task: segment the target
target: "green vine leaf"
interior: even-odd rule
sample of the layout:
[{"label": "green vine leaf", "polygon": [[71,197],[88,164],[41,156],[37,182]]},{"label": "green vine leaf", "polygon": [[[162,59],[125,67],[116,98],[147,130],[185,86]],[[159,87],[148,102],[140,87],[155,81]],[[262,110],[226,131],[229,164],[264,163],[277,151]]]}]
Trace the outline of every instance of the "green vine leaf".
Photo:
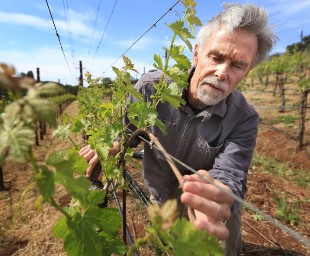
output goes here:
[{"label": "green vine leaf", "polygon": [[127,249],[125,245],[121,240],[117,240],[112,236],[109,235],[102,232],[100,232],[99,235],[100,239],[101,237],[101,241],[103,248],[103,256],[120,255],[126,255],[126,253]]},{"label": "green vine leaf", "polygon": [[56,126],[56,120],[55,118],[56,114],[56,110],[57,108],[55,103],[47,99],[37,98],[25,98],[27,104],[29,104],[34,112],[33,115],[38,117],[36,118],[39,119],[48,123],[53,126]]},{"label": "green vine leaf", "polygon": [[117,76],[121,76],[122,73],[121,72],[119,69],[113,66],[112,65],[112,69],[114,73],[116,73]]},{"label": "green vine leaf", "polygon": [[122,255],[126,252],[126,248],[124,244],[117,235],[121,226],[121,217],[118,213],[117,209],[111,208],[98,208],[97,204],[103,201],[104,197],[104,193],[101,191],[93,191],[89,193],[87,202],[86,211],[82,214],[77,210],[71,209],[72,219],[61,218],[54,227],[53,234],[56,237],[64,239],[64,245],[65,249],[69,255],[111,255],[113,254]]},{"label": "green vine leaf", "polygon": [[157,54],[154,54],[154,58],[153,56],[155,63],[153,65],[156,69],[161,70],[163,70],[163,65],[161,56]]},{"label": "green vine leaf", "polygon": [[68,172],[68,170],[64,168],[58,170],[55,174],[55,179],[58,183],[62,184],[71,195],[78,200],[79,200],[82,205],[85,205],[86,199],[88,192],[89,183],[86,179],[82,177],[74,179],[73,178],[72,174]]},{"label": "green vine leaf", "polygon": [[[187,56],[186,57],[183,53],[185,49],[185,46],[177,46],[175,45],[171,47],[170,52],[171,57],[176,61],[175,67],[176,66],[181,69],[187,70],[191,67],[191,63]],[[165,51],[169,51],[165,46],[164,49]]]},{"label": "green vine leaf", "polygon": [[55,152],[51,154],[47,160],[47,164],[52,165],[55,169],[55,173],[54,175],[55,181],[63,185],[70,194],[75,198],[80,201],[81,205],[86,205],[89,183],[83,176],[77,177],[77,178],[73,176],[74,173],[84,175],[85,171],[88,167],[88,163],[84,159],[79,156],[77,152],[63,151]]},{"label": "green vine leaf", "polygon": [[162,98],[162,102],[167,102],[173,106],[174,108],[178,108],[181,104],[185,104],[185,100],[180,97],[181,95],[181,91],[178,85],[174,82],[173,82],[163,91]]},{"label": "green vine leaf", "polygon": [[66,237],[67,229],[66,217],[62,216],[62,217],[58,219],[57,223],[54,225],[53,230],[53,236],[59,238],[64,238]]},{"label": "green vine leaf", "polygon": [[134,65],[130,59],[124,55],[123,56],[123,60],[125,64],[124,68],[125,70],[129,70],[133,71],[137,73],[139,73],[135,68],[134,70]]},{"label": "green vine leaf", "polygon": [[57,169],[57,168],[62,169],[63,166],[70,170],[70,172],[75,173],[82,175],[84,175],[86,168],[87,170],[88,164],[84,159],[79,156],[78,152],[73,149],[68,149],[68,150],[53,152],[48,158],[46,162],[48,165],[52,165],[53,166]]},{"label": "green vine leaf", "polygon": [[76,133],[80,132],[84,130],[83,128],[88,127],[87,124],[87,122],[83,119],[79,119],[79,117],[77,117],[72,123],[71,128],[70,130],[75,133]]},{"label": "green vine leaf", "polygon": [[43,196],[43,200],[46,201],[52,196],[55,194],[55,187],[54,174],[45,166],[41,166],[39,172],[37,172],[35,178],[37,182],[38,187],[42,196]]},{"label": "green vine leaf", "polygon": [[186,7],[191,6],[189,7],[195,8],[196,6],[196,2],[193,0],[181,0],[181,3]]},{"label": "green vine leaf", "polygon": [[176,83],[180,86],[184,88],[187,88],[188,86],[187,78],[188,76],[188,72],[186,71],[182,71],[176,66],[172,66],[174,67],[169,67],[166,71],[167,75]]},{"label": "green vine leaf", "polygon": [[188,39],[193,39],[194,37],[188,30],[188,29],[184,27],[184,21],[176,21],[176,22],[169,24],[166,25],[171,28],[174,33],[180,37],[187,46],[190,51],[192,51],[192,46]]},{"label": "green vine leaf", "polygon": [[67,125],[58,125],[57,129],[53,130],[52,137],[57,137],[63,140],[67,138],[70,132],[70,129],[71,125],[69,124],[65,124]]},{"label": "green vine leaf", "polygon": [[155,108],[153,105],[152,107],[150,102],[134,102],[129,106],[128,111],[128,117],[131,123],[133,124],[139,129],[154,125],[155,125],[157,117],[157,113]]},{"label": "green vine leaf", "polygon": [[188,24],[193,34],[195,32],[195,28],[194,25],[197,26],[202,26],[202,24],[200,20],[197,16],[196,17],[194,12],[193,14],[188,16],[187,18]]},{"label": "green vine leaf", "polygon": [[64,88],[60,87],[58,84],[51,82],[47,82],[49,83],[38,83],[35,85],[35,89],[36,91],[38,96],[43,97],[51,97],[56,96],[63,93],[64,92]]},{"label": "green vine leaf", "polygon": [[136,90],[134,86],[130,84],[131,85],[127,85],[125,88],[126,92],[130,94],[135,97],[138,101],[142,101],[143,99],[143,95],[141,93]]},{"label": "green vine leaf", "polygon": [[150,206],[148,210],[150,219],[152,225],[149,229],[151,233],[156,233],[166,244],[170,244],[174,250],[175,254],[179,256],[218,256],[223,255],[222,249],[218,241],[215,237],[210,236],[206,231],[199,230],[190,222],[186,218],[177,219],[177,204],[176,200],[168,200],[163,206],[159,207],[158,205]]},{"label": "green vine leaf", "polygon": [[79,212],[76,212],[72,219],[72,220],[67,219],[63,219],[55,225],[53,234],[56,237],[62,238],[64,241],[64,247],[69,256],[83,255],[84,256],[102,255],[100,240],[96,232],[92,227],[93,223],[89,222],[88,218],[85,219]]},{"label": "green vine leaf", "polygon": [[184,218],[177,220],[174,224],[170,231],[169,241],[175,250],[176,255],[181,256],[186,256],[190,255],[195,256],[222,256],[223,252],[221,247],[218,241],[215,237],[210,236],[206,231],[197,230],[194,225]]},{"label": "green vine leaf", "polygon": [[2,157],[7,151],[9,157],[17,161],[23,162],[26,160],[26,156],[31,146],[34,145],[35,140],[35,136],[34,132],[31,128],[25,127],[17,127],[13,128],[4,126],[1,130],[0,128],[0,138],[1,136],[0,145],[0,152]]}]

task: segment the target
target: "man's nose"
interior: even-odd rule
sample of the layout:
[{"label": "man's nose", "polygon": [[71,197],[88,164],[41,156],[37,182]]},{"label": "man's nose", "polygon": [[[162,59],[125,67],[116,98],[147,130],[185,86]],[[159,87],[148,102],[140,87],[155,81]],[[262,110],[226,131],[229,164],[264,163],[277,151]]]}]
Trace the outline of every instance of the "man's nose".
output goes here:
[{"label": "man's nose", "polygon": [[219,64],[217,67],[216,71],[214,75],[218,78],[218,80],[222,81],[227,79],[229,67],[229,63],[224,62],[224,63]]}]

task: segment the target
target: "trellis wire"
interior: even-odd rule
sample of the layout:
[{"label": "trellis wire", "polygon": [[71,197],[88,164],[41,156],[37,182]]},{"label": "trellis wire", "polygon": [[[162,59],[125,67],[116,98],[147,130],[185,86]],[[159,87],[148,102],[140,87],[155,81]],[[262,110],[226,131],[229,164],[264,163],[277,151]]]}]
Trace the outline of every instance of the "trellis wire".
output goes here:
[{"label": "trellis wire", "polygon": [[104,73],[115,64],[118,60],[122,58],[122,56],[126,54],[132,47],[152,29],[156,27],[158,22],[164,17],[171,11],[172,11],[175,6],[181,1],[179,0],[176,3],[166,11],[161,17],[146,30],[134,43],[130,46],[115,60],[103,73]]}]

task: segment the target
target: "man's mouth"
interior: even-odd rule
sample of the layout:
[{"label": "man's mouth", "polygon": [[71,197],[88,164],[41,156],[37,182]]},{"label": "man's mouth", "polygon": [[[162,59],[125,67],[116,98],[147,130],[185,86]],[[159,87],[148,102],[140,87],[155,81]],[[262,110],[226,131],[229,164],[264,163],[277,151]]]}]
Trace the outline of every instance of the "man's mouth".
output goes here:
[{"label": "man's mouth", "polygon": [[202,83],[202,86],[206,85],[207,86],[211,87],[211,88],[219,91],[223,91],[223,89],[213,84],[209,83]]}]

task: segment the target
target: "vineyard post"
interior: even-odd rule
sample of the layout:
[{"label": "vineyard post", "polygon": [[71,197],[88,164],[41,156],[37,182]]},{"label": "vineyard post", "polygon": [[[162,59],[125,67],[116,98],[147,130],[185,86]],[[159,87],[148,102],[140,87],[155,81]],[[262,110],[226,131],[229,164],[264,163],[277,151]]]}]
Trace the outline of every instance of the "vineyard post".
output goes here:
[{"label": "vineyard post", "polygon": [[265,86],[266,88],[269,83],[269,75],[266,75],[265,80]]},{"label": "vineyard post", "polygon": [[[42,140],[45,138],[43,137],[46,133],[46,125],[44,121],[40,120],[39,119],[39,123],[40,139]],[[37,82],[40,82],[40,69],[38,66],[36,69],[37,79],[36,78]],[[37,142],[37,137],[36,139],[36,144]]]},{"label": "vineyard post", "polygon": [[299,151],[302,150],[303,146],[303,142],[305,127],[306,114],[307,102],[308,93],[310,90],[309,88],[307,89],[301,93],[301,101],[299,113],[300,118],[299,121],[299,129],[297,137],[298,143],[298,149]]},{"label": "vineyard post", "polygon": [[283,75],[282,73],[279,78],[279,85],[278,83],[280,94],[281,100],[281,104],[279,112],[285,112],[285,106],[286,102],[285,95],[284,80]]},{"label": "vineyard post", "polygon": [[[39,146],[39,138],[38,133],[40,128],[40,131],[41,141],[42,139],[41,124],[39,120],[39,125],[38,123],[36,128],[35,135],[35,140],[36,146]],[[37,80],[36,78],[37,82],[40,82],[40,69],[38,66],[36,69]],[[38,128],[39,126],[39,130]]]},{"label": "vineyard post", "polygon": [[37,80],[36,78],[37,82],[40,82],[40,69],[41,68],[37,67]]},{"label": "vineyard post", "polygon": [[3,170],[1,165],[0,168],[0,191],[5,190],[4,182],[3,175]]},{"label": "vineyard post", "polygon": [[[0,167],[0,191],[4,190],[5,189],[3,175],[3,169],[1,164]],[[0,89],[0,98],[3,110],[4,108],[4,102],[3,97],[4,99],[3,94],[4,90]]]},{"label": "vineyard post", "polygon": [[79,64],[80,75],[79,78],[79,86],[82,87],[83,87],[83,71],[82,62],[80,59]]}]

